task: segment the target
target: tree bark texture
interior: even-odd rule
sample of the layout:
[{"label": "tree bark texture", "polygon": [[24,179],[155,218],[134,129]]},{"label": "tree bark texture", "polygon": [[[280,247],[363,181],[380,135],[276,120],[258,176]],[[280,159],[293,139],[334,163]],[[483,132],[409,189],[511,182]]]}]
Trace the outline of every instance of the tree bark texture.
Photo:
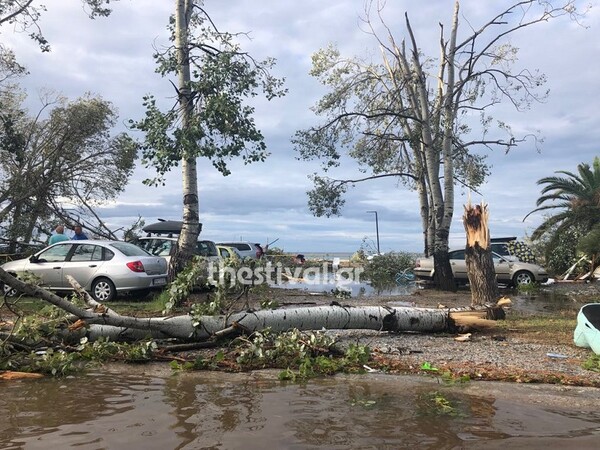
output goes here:
[{"label": "tree bark texture", "polygon": [[433,255],[434,259],[434,282],[437,288],[444,291],[454,292],[458,289],[455,281],[454,281],[452,269],[450,263],[448,251],[447,249],[437,250]]},{"label": "tree bark texture", "polygon": [[476,306],[495,303],[499,296],[490,243],[490,238],[488,225],[489,215],[487,207],[484,203],[474,206],[469,202],[464,208],[463,223],[466,231],[467,241],[465,252],[465,259],[472,297],[471,305]]},{"label": "tree bark texture", "polygon": [[[178,272],[184,269],[194,256],[200,231],[199,216],[199,201],[196,157],[191,149],[183,148],[182,162],[183,224],[176,251],[171,260],[169,270],[169,280],[173,280]],[[193,108],[191,88],[189,29],[194,2],[190,0],[175,0],[176,8],[175,20],[176,50],[177,60],[179,113],[181,120],[181,128],[184,133],[189,131]],[[194,145],[189,141],[187,145]]]},{"label": "tree bark texture", "polygon": [[74,315],[71,326],[63,330],[64,338],[70,341],[76,341],[84,336],[93,341],[102,337],[117,341],[134,341],[148,338],[157,339],[172,339],[180,341],[205,341],[221,334],[229,334],[229,330],[236,330],[246,334],[269,328],[273,331],[280,332],[293,329],[306,330],[337,329],[365,329],[394,332],[455,332],[466,324],[459,321],[460,309],[436,309],[424,308],[368,306],[343,306],[337,305],[239,312],[229,315],[205,316],[198,318],[187,315],[168,317],[137,318],[121,315],[97,302],[72,279],[71,283],[87,304],[88,309],[79,308],[67,299],[60,297],[41,288],[24,283],[13,277],[0,268],[0,280],[22,292],[42,299]]}]

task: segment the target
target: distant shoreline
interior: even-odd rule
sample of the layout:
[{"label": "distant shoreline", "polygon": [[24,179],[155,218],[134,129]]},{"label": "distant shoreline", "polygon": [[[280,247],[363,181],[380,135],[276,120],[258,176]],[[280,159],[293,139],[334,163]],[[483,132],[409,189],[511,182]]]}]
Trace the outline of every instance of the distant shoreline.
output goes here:
[{"label": "distant shoreline", "polygon": [[350,259],[355,252],[303,252],[285,252],[285,254],[291,256],[295,256],[300,254],[304,255],[305,259],[312,260],[316,259],[317,260],[333,260],[334,258],[338,258],[347,260]]}]

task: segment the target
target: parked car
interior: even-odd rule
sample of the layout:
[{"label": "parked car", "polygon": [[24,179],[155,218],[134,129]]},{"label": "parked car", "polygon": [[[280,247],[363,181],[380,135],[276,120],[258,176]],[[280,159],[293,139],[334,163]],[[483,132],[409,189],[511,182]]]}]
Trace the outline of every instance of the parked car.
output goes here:
[{"label": "parked car", "polygon": [[[164,287],[167,283],[167,262],[164,258],[151,255],[137,246],[127,242],[115,241],[87,240],[83,241],[64,241],[48,247],[28,258],[9,262],[1,266],[4,270],[14,276],[19,277],[28,272],[40,278],[44,288],[54,291],[73,291],[65,276],[70,275],[98,301],[102,302],[114,299],[118,293],[135,291],[141,295],[148,293],[151,289]],[[3,288],[6,294],[15,295],[14,290],[6,284]]]},{"label": "parked car", "polygon": [[[175,253],[177,241],[183,225],[182,221],[168,221],[162,220],[156,223],[150,224],[142,229],[149,234],[145,237],[141,237],[136,239],[132,242],[153,255],[165,257],[168,264],[170,261],[170,257]],[[197,240],[196,254],[207,258],[210,260],[216,260],[220,259],[215,243],[209,240]]]},{"label": "parked car", "polygon": [[504,257],[510,261],[518,261],[536,264],[536,259],[534,253],[530,247],[525,242],[517,240],[517,237],[502,237],[498,238],[491,238],[491,250],[496,253]]},{"label": "parked car", "polygon": [[[506,284],[514,286],[530,284],[536,282],[544,283],[548,280],[548,275],[545,269],[536,264],[510,260],[505,257],[492,251],[492,256],[497,279],[499,283]],[[468,283],[468,278],[465,259],[465,249],[450,251],[449,254],[450,262],[454,278],[457,283]],[[413,271],[417,278],[423,280],[432,280],[434,273],[434,266],[433,257],[417,259],[416,266]]]},{"label": "parked car", "polygon": [[216,246],[220,257],[224,259],[235,257],[242,259],[242,255],[240,253],[236,248],[227,246],[219,245]]},{"label": "parked car", "polygon": [[12,251],[9,241],[0,237],[0,263],[2,263],[13,260],[18,259],[25,258],[41,250],[47,246],[42,244],[36,243],[31,243],[17,242]]},{"label": "parked car", "polygon": [[220,242],[216,244],[220,246],[231,247],[236,248],[242,258],[246,258],[259,259],[264,255],[264,251],[261,245],[257,243],[247,242]]},{"label": "parked car", "polygon": [[[142,237],[132,241],[136,245],[145,250],[149,253],[156,256],[161,256],[167,259],[169,264],[171,256],[176,252],[177,237],[155,236],[153,237]],[[209,259],[219,259],[219,254],[216,246],[213,241],[206,240],[197,241],[196,254],[199,256],[207,257]]]}]

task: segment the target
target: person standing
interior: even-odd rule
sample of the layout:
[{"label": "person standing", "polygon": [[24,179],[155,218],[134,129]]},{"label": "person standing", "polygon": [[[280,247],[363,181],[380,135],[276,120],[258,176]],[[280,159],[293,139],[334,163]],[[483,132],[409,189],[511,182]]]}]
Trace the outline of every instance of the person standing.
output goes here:
[{"label": "person standing", "polygon": [[52,245],[59,242],[69,240],[68,235],[67,237],[64,233],[64,226],[62,225],[58,225],[55,229],[55,234],[52,235],[49,240],[48,245]]},{"label": "person standing", "polygon": [[76,225],[74,228],[75,235],[70,239],[75,240],[86,240],[89,238],[86,236],[87,235],[83,233],[82,228],[80,225]]}]

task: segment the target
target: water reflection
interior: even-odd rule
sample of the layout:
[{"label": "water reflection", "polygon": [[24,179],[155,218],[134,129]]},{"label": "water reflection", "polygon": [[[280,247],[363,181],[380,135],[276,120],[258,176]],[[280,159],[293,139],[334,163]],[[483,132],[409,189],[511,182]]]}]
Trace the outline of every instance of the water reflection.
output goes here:
[{"label": "water reflection", "polygon": [[415,282],[399,283],[393,283],[379,286],[374,285],[367,281],[357,281],[351,278],[345,278],[338,273],[330,273],[308,274],[301,278],[294,278],[278,284],[272,284],[271,287],[283,289],[296,289],[316,293],[330,293],[335,290],[346,291],[353,298],[380,296],[383,297],[414,294],[413,293],[421,287]]},{"label": "water reflection", "polygon": [[[381,297],[382,303],[389,301],[389,297],[400,296],[409,296],[420,290],[426,295],[428,289],[434,289],[430,286],[425,286],[418,283],[395,283],[379,286],[366,282],[358,282],[342,279],[334,273],[329,273],[324,276],[313,276],[309,275],[305,278],[297,278],[271,287],[283,289],[296,289],[315,294],[328,294],[336,290],[345,291],[354,299],[359,300],[364,297]],[[511,298],[513,310],[528,313],[553,313],[561,311],[577,311],[587,302],[597,300],[590,300],[590,296],[581,297],[552,285],[548,285],[528,292],[511,289],[505,286],[501,286],[501,294]],[[461,290],[469,291],[469,287],[460,287]],[[600,299],[600,290],[595,297]],[[403,306],[399,304],[395,306]]]},{"label": "water reflection", "polygon": [[[440,449],[499,446],[506,441],[517,446],[539,437],[558,445],[568,439],[575,439],[580,447],[585,448],[586,439],[599,438],[600,416],[596,411],[600,395],[594,390],[564,388],[551,394],[552,398],[571,397],[565,403],[546,405],[551,387],[542,392],[539,387],[511,386],[502,390],[500,384],[471,383],[464,386],[445,386],[432,379],[377,375],[336,377],[311,381],[304,385],[280,383],[273,372],[245,374],[231,374],[198,372],[173,375],[153,366],[130,366],[69,379],[13,382],[2,385],[3,394],[0,400],[0,449],[68,448],[99,449],[139,448],[152,449],[352,449],[419,448]],[[545,395],[543,402],[530,395]],[[450,405],[450,411],[440,408],[440,404]]]}]

